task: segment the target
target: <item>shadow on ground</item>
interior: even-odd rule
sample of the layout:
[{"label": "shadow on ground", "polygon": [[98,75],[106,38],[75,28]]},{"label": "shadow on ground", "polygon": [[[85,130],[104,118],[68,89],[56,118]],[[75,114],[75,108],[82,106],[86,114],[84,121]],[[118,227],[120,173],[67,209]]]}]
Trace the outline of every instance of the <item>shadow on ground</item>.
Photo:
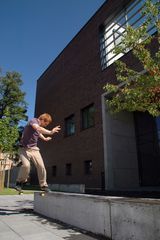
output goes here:
[{"label": "shadow on ground", "polygon": [[[69,231],[69,236],[64,236],[63,239],[68,240],[84,240],[82,239],[89,240],[94,240],[92,239],[99,240],[110,240],[112,239],[103,236],[94,234],[90,232],[88,232],[84,230],[74,227],[73,226],[62,222],[51,218],[46,217],[40,214],[36,213],[33,212],[34,216],[35,214],[37,218],[37,221],[39,221],[44,225],[48,225],[54,228],[56,227],[58,231],[59,230],[67,230],[68,233]],[[85,233],[85,238],[84,236]]]},{"label": "shadow on ground", "polygon": [[[7,216],[14,215],[23,214],[24,217],[30,216],[30,217],[34,216],[33,217],[32,221],[41,226],[50,232],[52,231],[56,231],[60,230],[64,240],[109,240],[111,239],[102,236],[93,234],[91,233],[77,228],[54,219],[49,218],[34,212],[33,207],[33,201],[27,200],[18,200],[14,206],[3,206],[3,208],[0,208],[0,216]],[[22,206],[27,206],[26,208]]]}]

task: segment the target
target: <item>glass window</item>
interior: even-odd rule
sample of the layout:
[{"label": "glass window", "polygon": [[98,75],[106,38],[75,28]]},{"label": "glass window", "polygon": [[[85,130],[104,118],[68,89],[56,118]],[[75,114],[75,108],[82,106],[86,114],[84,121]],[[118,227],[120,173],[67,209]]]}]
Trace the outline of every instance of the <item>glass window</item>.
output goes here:
[{"label": "glass window", "polygon": [[93,103],[92,105],[90,105],[81,110],[82,124],[82,129],[86,129],[94,126],[95,122],[95,113],[94,115],[95,111]]},{"label": "glass window", "polygon": [[72,115],[68,117],[65,119],[65,134],[66,136],[70,136],[75,134],[75,119],[74,115]]},{"label": "glass window", "polygon": [[[136,29],[137,28],[143,24],[146,17],[142,15],[141,11],[144,5],[144,0],[136,0],[130,4],[119,13],[112,21],[108,23],[103,25],[100,30],[100,53],[101,63],[102,69],[104,69],[118,59],[124,55],[124,53],[116,54],[115,55],[114,50],[115,46],[119,45],[121,42],[126,30],[126,27],[129,25]],[[153,25],[149,27],[148,32],[151,34],[155,33],[155,28],[153,28]],[[127,48],[125,52],[126,52],[130,51]],[[153,0],[156,1],[158,0]]]},{"label": "glass window", "polygon": [[66,166],[66,174],[67,176],[71,176],[72,174],[72,164],[71,163],[67,163]]},{"label": "glass window", "polygon": [[92,160],[88,160],[84,162],[84,170],[86,175],[88,175],[92,174]]},{"label": "glass window", "polygon": [[57,166],[55,165],[53,166],[52,167],[52,176],[56,176],[57,174]]}]

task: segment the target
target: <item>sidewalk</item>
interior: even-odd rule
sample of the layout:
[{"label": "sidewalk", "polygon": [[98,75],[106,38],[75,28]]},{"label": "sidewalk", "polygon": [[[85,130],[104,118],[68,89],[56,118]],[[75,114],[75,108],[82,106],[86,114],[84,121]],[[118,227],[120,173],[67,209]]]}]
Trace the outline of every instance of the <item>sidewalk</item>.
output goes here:
[{"label": "sidewalk", "polygon": [[92,237],[75,229],[68,227],[70,226],[60,224],[53,221],[49,221],[49,220],[38,215],[33,212],[33,195],[25,194],[27,195],[0,196],[0,240],[40,240],[63,240],[61,239],[70,240],[91,240],[102,239],[100,238]]}]

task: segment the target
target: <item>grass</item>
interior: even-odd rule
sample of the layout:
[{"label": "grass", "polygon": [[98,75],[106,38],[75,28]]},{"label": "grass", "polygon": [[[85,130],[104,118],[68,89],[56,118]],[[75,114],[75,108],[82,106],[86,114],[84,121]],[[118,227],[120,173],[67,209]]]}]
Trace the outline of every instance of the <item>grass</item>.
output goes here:
[{"label": "grass", "polygon": [[[5,188],[2,190],[0,190],[0,195],[17,195],[18,193],[15,189],[11,188]],[[23,193],[26,194],[32,194],[35,192],[32,190],[23,190]]]}]

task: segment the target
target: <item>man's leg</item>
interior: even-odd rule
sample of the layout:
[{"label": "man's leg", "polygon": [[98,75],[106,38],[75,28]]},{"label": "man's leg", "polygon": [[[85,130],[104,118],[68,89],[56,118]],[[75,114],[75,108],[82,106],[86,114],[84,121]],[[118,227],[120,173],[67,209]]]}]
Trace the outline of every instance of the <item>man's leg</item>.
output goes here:
[{"label": "man's leg", "polygon": [[20,160],[22,161],[22,166],[20,168],[19,175],[18,173],[17,181],[18,183],[22,183],[26,182],[29,175],[30,169],[30,157],[31,156],[27,155],[27,150],[26,152],[25,148],[21,148],[19,152],[20,156]]},{"label": "man's leg", "polygon": [[39,151],[39,148],[35,148],[31,150],[30,149],[32,157],[31,159],[33,162],[37,170],[38,178],[40,187],[44,187],[44,186],[48,187],[48,185],[46,181],[46,171],[42,157]]}]

